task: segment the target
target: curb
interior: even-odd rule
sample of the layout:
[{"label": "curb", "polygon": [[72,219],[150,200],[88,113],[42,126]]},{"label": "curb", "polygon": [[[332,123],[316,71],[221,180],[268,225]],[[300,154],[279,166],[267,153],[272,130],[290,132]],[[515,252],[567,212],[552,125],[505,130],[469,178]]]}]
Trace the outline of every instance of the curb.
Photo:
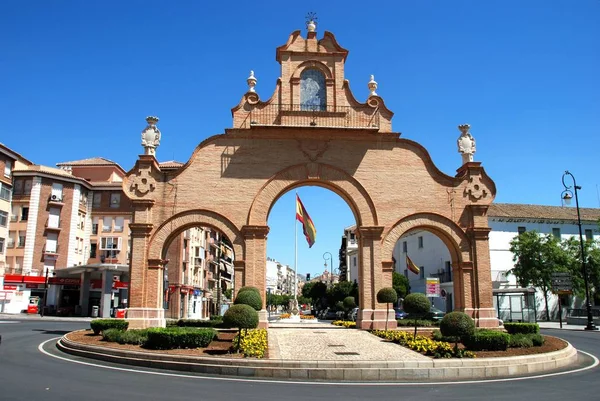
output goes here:
[{"label": "curb", "polygon": [[562,350],[541,354],[514,357],[469,359],[434,359],[428,361],[326,361],[274,360],[219,358],[161,354],[121,350],[82,344],[70,340],[63,336],[57,343],[57,348],[63,352],[73,355],[127,365],[216,375],[248,377],[305,380],[350,381],[354,382],[367,381],[379,381],[383,382],[398,381],[462,380],[487,379],[527,375],[559,369],[574,364],[577,360],[577,351],[570,343]]}]

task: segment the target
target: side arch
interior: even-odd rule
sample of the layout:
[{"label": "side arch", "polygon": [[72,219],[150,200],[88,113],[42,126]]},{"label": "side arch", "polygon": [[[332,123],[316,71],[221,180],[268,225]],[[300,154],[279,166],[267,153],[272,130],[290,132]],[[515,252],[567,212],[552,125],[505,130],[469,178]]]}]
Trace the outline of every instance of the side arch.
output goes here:
[{"label": "side arch", "polygon": [[152,236],[148,245],[148,259],[162,259],[165,246],[171,238],[186,229],[195,226],[207,226],[220,231],[229,238],[233,246],[236,260],[242,260],[244,257],[244,241],[240,231],[229,219],[217,213],[207,210],[189,210],[172,216],[164,222]]},{"label": "side arch", "polygon": [[290,79],[299,79],[302,72],[306,69],[316,69],[324,74],[325,79],[333,79],[332,73],[329,67],[323,63],[319,61],[315,60],[307,60],[296,67]]},{"label": "side arch", "polygon": [[247,221],[247,225],[267,225],[267,219],[271,208],[280,196],[291,189],[303,185],[315,185],[330,189],[344,199],[352,211],[359,226],[376,226],[378,220],[374,204],[366,191],[358,181],[344,171],[329,165],[312,163],[308,165],[296,165],[283,170],[276,174],[264,184],[255,197],[250,208]]},{"label": "side arch", "polygon": [[391,257],[396,243],[405,233],[418,228],[430,231],[438,236],[447,247],[454,262],[462,263],[471,262],[471,242],[463,230],[455,223],[451,220],[438,214],[432,213],[417,213],[403,218],[394,224],[384,235],[382,241],[382,258],[386,260]]}]

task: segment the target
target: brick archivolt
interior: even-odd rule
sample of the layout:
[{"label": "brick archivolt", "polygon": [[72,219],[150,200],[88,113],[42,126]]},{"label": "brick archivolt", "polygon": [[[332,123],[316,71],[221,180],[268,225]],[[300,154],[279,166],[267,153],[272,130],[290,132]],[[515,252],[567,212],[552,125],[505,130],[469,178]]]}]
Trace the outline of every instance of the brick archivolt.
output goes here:
[{"label": "brick archivolt", "polygon": [[217,213],[207,210],[191,210],[173,216],[161,225],[151,238],[149,245],[149,252],[148,259],[161,259],[164,248],[173,237],[179,234],[186,229],[199,226],[204,227],[209,227],[217,230],[224,234],[232,242],[236,259],[243,259],[244,255],[244,241],[239,229],[225,217]]},{"label": "brick archivolt", "polygon": [[417,229],[430,231],[438,236],[444,243],[447,246],[453,260],[453,264],[467,262],[471,262],[471,245],[469,240],[464,231],[451,220],[438,214],[430,213],[418,213],[406,217],[398,221],[384,236],[382,243],[382,259],[386,260],[392,256],[395,245],[402,236],[410,231]]},{"label": "brick archivolt", "polygon": [[311,163],[307,165],[296,165],[279,172],[264,185],[254,199],[249,212],[248,219],[248,225],[267,225],[267,219],[271,208],[280,196],[293,188],[305,185],[314,185],[323,187],[334,192],[344,199],[352,211],[358,225],[373,226],[377,225],[377,214],[373,203],[366,191],[358,181],[343,171],[332,166],[320,164]]}]

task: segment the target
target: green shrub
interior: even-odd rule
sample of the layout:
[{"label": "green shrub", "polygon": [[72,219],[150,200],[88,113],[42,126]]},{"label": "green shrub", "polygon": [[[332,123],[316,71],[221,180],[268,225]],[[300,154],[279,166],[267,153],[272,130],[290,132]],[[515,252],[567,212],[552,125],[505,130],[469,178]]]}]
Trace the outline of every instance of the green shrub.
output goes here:
[{"label": "green shrub", "polygon": [[512,348],[528,348],[533,347],[533,343],[532,340],[527,334],[517,333],[518,334],[514,334],[510,335],[509,347]]},{"label": "green shrub", "polygon": [[343,305],[346,309],[350,310],[356,307],[356,304],[355,299],[353,296],[349,296],[343,299]]},{"label": "green shrub", "polygon": [[238,292],[238,295],[243,292],[248,291],[252,291],[259,295],[260,298],[260,292],[258,289],[258,288],[251,286],[244,286],[240,288]]},{"label": "green shrub", "polygon": [[442,334],[440,330],[434,330],[432,333],[432,339],[435,341],[439,341],[451,343],[455,343],[460,341],[460,337],[449,336],[445,336]]},{"label": "green shrub", "polygon": [[93,331],[95,335],[98,335],[105,330],[112,329],[118,329],[122,331],[127,330],[129,323],[128,321],[121,319],[97,319],[90,322],[90,326]]},{"label": "green shrub", "polygon": [[118,342],[124,332],[121,330],[114,328],[110,328],[112,329],[106,329],[102,331],[102,337],[104,341],[111,342]]},{"label": "green shrub", "polygon": [[259,311],[262,309],[262,301],[258,291],[248,290],[240,291],[234,301],[234,305],[247,305],[251,306],[254,310]]},{"label": "green shrub", "polygon": [[219,315],[211,315],[209,318],[209,320],[214,321],[221,321],[222,323],[223,319],[223,316]]},{"label": "green shrub", "polygon": [[407,295],[403,302],[403,310],[414,317],[422,317],[427,314],[430,310],[431,306],[430,302],[425,294],[419,293],[412,293]]},{"label": "green shrub", "polygon": [[240,329],[250,329],[258,327],[258,314],[255,309],[248,305],[242,304],[238,304],[230,307],[225,313],[223,317],[223,322],[226,327],[234,327]]},{"label": "green shrub", "polygon": [[414,327],[415,323],[418,327],[430,327],[434,325],[434,322],[427,320],[418,319],[414,320],[406,319],[397,319],[397,326],[400,327]]},{"label": "green shrub", "polygon": [[225,327],[221,317],[221,319],[204,320],[194,319],[180,319],[177,323],[177,327],[205,327],[221,328]]},{"label": "green shrub", "polygon": [[380,303],[384,303],[388,304],[391,303],[395,303],[398,299],[396,291],[391,287],[384,287],[386,288],[381,288],[377,293],[377,302]]},{"label": "green shrub", "polygon": [[147,334],[148,329],[144,329],[142,330],[129,330],[121,333],[120,337],[118,337],[116,341],[120,344],[142,345],[146,343],[148,339],[148,332]]},{"label": "green shrub", "polygon": [[545,340],[545,339],[541,334],[537,333],[533,334],[529,334],[528,336],[531,338],[533,346],[541,346],[544,344]]},{"label": "green shrub", "polygon": [[539,325],[535,323],[504,323],[504,327],[506,331],[510,334],[535,334],[539,333]]},{"label": "green shrub", "polygon": [[202,348],[207,347],[217,334],[215,330],[210,328],[205,328],[201,329],[185,327],[175,327],[173,328],[152,328],[147,330],[147,340],[144,345],[145,348],[154,349],[166,349],[189,348]]},{"label": "green shrub", "polygon": [[472,335],[475,330],[475,321],[469,316],[462,312],[455,311],[447,314],[443,317],[440,323],[440,331],[443,336],[463,338]]},{"label": "green shrub", "polygon": [[476,351],[481,351],[485,350],[492,351],[505,351],[508,347],[510,340],[510,335],[499,331],[487,330],[482,329],[474,332],[474,334],[462,339],[463,343],[469,350]]},{"label": "green shrub", "polygon": [[174,327],[178,326],[178,320],[176,319],[166,319],[166,327]]}]

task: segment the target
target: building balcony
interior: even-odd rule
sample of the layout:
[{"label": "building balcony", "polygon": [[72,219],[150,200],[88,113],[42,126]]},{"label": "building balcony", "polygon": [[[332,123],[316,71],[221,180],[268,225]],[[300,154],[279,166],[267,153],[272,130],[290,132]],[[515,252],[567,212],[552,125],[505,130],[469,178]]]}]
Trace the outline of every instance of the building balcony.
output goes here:
[{"label": "building balcony", "polygon": [[61,222],[53,222],[51,223],[47,221],[45,225],[45,229],[49,231],[61,231]]},{"label": "building balcony", "polygon": [[240,126],[235,128],[246,128],[270,126],[285,127],[348,128],[371,129],[378,130],[380,125],[380,116],[379,109],[374,107],[366,106],[353,107],[349,106],[335,106],[331,105],[323,106],[316,106],[280,104],[269,104],[262,105],[250,111],[245,119],[241,121]]},{"label": "building balcony", "polygon": [[50,195],[48,199],[48,203],[53,205],[62,206],[64,205],[64,197],[61,193],[61,195],[53,194],[54,195]]},{"label": "building balcony", "polygon": [[214,278],[214,273],[212,272],[207,272],[206,275],[206,279],[209,281],[216,281],[215,276]]},{"label": "building balcony", "polygon": [[15,244],[15,243],[14,239],[8,238],[7,240],[6,247],[9,248],[14,248]]},{"label": "building balcony", "polygon": [[18,216],[16,215],[11,215],[10,218],[10,222],[17,222],[18,220]]},{"label": "building balcony", "polygon": [[440,284],[444,283],[448,283],[452,282],[452,276],[451,272],[444,272],[442,271],[437,273],[431,274],[432,277],[440,279],[439,280]]}]

